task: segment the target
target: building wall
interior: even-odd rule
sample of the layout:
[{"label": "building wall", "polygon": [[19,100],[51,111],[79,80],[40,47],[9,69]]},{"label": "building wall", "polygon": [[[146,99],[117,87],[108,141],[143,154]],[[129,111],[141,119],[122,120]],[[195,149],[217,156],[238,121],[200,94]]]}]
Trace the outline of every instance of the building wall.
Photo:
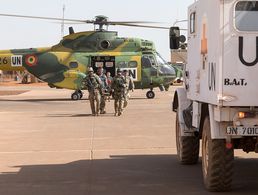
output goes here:
[{"label": "building wall", "polygon": [[187,63],[187,50],[171,50],[171,63],[173,64],[178,62]]}]

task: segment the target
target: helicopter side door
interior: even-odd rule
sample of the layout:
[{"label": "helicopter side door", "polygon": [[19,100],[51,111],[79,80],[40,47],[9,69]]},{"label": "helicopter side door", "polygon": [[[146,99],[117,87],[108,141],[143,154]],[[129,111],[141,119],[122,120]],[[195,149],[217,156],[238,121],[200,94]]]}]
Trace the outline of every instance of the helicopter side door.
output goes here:
[{"label": "helicopter side door", "polygon": [[100,66],[101,67],[106,71],[103,72],[110,72],[112,77],[116,76],[115,75],[115,70],[116,72],[115,65],[115,56],[92,56],[91,59],[91,67],[93,68],[94,72],[97,72],[97,70]]}]

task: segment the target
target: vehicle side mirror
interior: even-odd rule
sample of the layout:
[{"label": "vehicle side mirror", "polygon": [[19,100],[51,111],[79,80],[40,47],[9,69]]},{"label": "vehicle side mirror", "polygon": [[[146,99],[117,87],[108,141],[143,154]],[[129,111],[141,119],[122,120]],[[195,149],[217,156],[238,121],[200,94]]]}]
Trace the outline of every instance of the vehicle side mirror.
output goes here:
[{"label": "vehicle side mirror", "polygon": [[181,43],[185,43],[186,41],[186,37],[183,35],[182,34],[179,38],[179,40]]},{"label": "vehicle side mirror", "polygon": [[170,49],[179,49],[180,45],[180,31],[179,27],[171,27],[170,30]]}]

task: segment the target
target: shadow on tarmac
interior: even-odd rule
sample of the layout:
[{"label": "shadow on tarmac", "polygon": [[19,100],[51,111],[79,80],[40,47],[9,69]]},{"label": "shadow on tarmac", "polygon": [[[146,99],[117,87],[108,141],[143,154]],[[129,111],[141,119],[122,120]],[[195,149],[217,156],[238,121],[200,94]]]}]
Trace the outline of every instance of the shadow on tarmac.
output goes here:
[{"label": "shadow on tarmac", "polygon": [[98,116],[92,116],[92,114],[49,114],[44,117],[48,117],[59,118],[65,117],[63,118],[70,117],[75,117],[75,118],[79,117],[77,118],[82,117],[114,117],[114,113],[107,113],[105,114],[101,114]]},{"label": "shadow on tarmac", "polygon": [[[202,182],[201,164],[190,166],[179,165],[175,155],[137,155],[135,156],[111,156],[111,159],[89,160],[83,160],[72,162],[67,164],[45,165],[36,165],[16,166],[21,169],[16,173],[6,173],[0,174],[0,194],[7,195],[101,195],[158,195],[191,194],[215,194],[209,193],[204,189]],[[258,190],[258,173],[257,169],[258,159],[238,159],[235,160],[235,172],[232,192],[219,194],[232,194],[236,195],[249,194],[257,194]]]},{"label": "shadow on tarmac", "polygon": [[[130,100],[153,100],[153,99],[149,99],[145,97],[130,97]],[[159,99],[157,98],[156,98],[155,99]]]},{"label": "shadow on tarmac", "polygon": [[[0,102],[6,102],[4,101],[9,102],[54,102],[59,101],[64,102],[68,101],[66,102],[76,102],[85,100],[89,100],[88,98],[84,98],[80,100],[74,101],[76,100],[72,100],[69,98],[61,98],[45,99],[42,98],[38,99],[20,99],[16,100],[8,99],[0,99]],[[130,100],[149,100],[146,98],[134,97],[136,98],[130,98]]]}]

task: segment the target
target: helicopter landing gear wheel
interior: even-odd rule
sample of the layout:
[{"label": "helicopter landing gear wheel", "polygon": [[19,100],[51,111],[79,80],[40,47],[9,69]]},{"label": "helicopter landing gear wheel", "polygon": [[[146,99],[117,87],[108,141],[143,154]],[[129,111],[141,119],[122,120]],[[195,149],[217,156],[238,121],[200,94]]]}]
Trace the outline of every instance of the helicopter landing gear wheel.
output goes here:
[{"label": "helicopter landing gear wheel", "polygon": [[75,92],[71,95],[71,99],[76,101],[77,100],[81,99],[81,97],[80,93],[76,92]]},{"label": "helicopter landing gear wheel", "polygon": [[146,93],[146,97],[149,99],[153,99],[155,97],[155,93],[151,90]]},{"label": "helicopter landing gear wheel", "polygon": [[83,95],[83,92],[80,90],[79,90],[76,92],[80,95],[80,99],[82,99]]},{"label": "helicopter landing gear wheel", "polygon": [[71,95],[71,99],[77,101],[75,100],[79,100],[82,99],[83,95],[83,92],[81,90],[77,90]]}]

